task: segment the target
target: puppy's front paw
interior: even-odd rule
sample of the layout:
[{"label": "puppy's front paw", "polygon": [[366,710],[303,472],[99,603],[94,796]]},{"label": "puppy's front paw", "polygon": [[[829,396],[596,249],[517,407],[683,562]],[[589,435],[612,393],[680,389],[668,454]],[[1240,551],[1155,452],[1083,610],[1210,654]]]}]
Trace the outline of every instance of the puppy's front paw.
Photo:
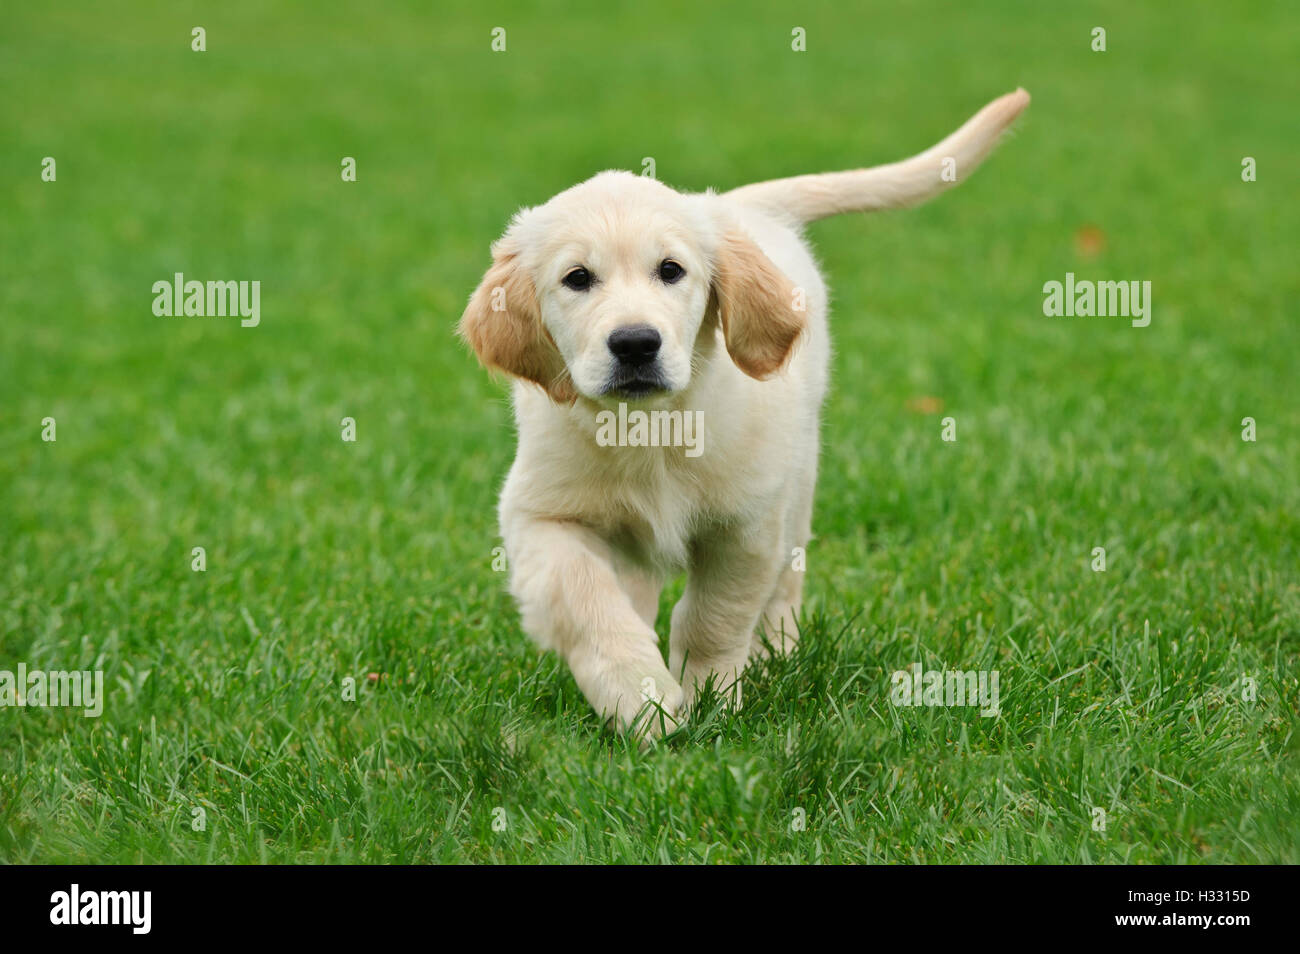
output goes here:
[{"label": "puppy's front paw", "polygon": [[594,709],[608,720],[618,731],[629,731],[644,742],[660,738],[672,732],[684,722],[684,694],[681,686],[670,674],[657,652],[650,648],[641,658],[613,660],[607,658],[576,661],[573,667],[575,677]]},{"label": "puppy's front paw", "polygon": [[669,677],[666,687],[655,677],[647,676],[642,679],[639,687],[641,704],[637,711],[620,728],[631,730],[643,743],[652,742],[673,732],[685,722],[685,695],[682,687]]}]

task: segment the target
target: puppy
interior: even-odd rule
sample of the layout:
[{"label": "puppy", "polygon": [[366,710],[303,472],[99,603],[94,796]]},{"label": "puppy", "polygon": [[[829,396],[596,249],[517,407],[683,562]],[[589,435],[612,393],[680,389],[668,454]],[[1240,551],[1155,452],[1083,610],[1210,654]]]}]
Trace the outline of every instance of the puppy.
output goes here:
[{"label": "puppy", "polygon": [[[828,377],[827,291],[801,227],[829,215],[904,206],[927,199],[970,175],[1030,100],[1019,89],[989,104],[949,137],[912,159],[874,168],[761,182],[723,193],[682,194],[650,178],[608,171],[517,214],[492,248],[493,263],[469,301],[458,330],[485,366],[511,375],[519,448],[499,501],[499,520],[523,627],[539,645],[560,652],[596,713],[649,739],[678,725],[707,683],[740,705],[740,676],[750,658],[767,651],[788,652],[796,642],[803,578],[797,554],[808,542],[819,446],[819,417]],[[669,661],[663,660],[654,627],[662,584],[685,569],[686,590],[671,614]]]}]

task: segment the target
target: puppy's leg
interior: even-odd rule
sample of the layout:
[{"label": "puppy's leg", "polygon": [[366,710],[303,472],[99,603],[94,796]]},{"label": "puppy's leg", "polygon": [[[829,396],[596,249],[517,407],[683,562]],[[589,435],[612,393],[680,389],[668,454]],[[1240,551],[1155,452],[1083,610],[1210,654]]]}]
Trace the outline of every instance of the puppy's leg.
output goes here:
[{"label": "puppy's leg", "polygon": [[780,572],[780,517],[776,515],[757,526],[736,526],[715,530],[694,542],[685,593],[673,611],[670,641],[670,671],[682,680],[687,709],[710,676],[716,688],[738,707],[741,700],[739,680],[749,656],[755,626]]},{"label": "puppy's leg", "polygon": [[682,690],[663,663],[654,630],[639,613],[621,584],[610,548],[598,535],[576,524],[529,518],[507,521],[506,544],[511,567],[511,590],[520,605],[524,630],[544,647],[557,650],[567,662],[581,691],[599,714],[614,721],[621,730],[631,728],[644,736],[656,736],[675,727],[682,705]]},{"label": "puppy's leg", "polygon": [[[751,646],[751,658],[766,657],[770,651],[778,655],[785,655],[793,651],[799,637],[798,622],[805,572],[808,543],[811,537],[811,518],[816,475],[815,462],[800,478],[800,485],[795,494],[796,501],[789,514],[787,525],[787,543],[782,552],[782,569],[762,615],[759,628],[755,633]],[[800,552],[800,560],[795,553],[796,547]]]},{"label": "puppy's leg", "polygon": [[658,615],[659,601],[663,583],[653,572],[632,567],[619,567],[618,574],[624,589],[641,619],[653,629]]},{"label": "puppy's leg", "polygon": [[793,568],[789,559],[778,579],[774,592],[763,612],[760,629],[763,639],[756,630],[751,646],[751,656],[755,658],[766,657],[770,652],[782,657],[793,651],[798,641],[798,618],[801,602],[804,572]]}]

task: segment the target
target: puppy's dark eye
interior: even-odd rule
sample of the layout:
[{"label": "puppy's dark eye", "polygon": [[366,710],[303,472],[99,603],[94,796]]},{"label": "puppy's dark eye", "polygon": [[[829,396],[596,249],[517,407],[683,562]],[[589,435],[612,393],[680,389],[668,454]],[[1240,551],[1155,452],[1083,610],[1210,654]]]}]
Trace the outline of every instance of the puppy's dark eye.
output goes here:
[{"label": "puppy's dark eye", "polygon": [[569,271],[562,279],[562,284],[571,289],[577,291],[585,291],[592,285],[592,276],[588,270],[580,266]]},{"label": "puppy's dark eye", "polygon": [[658,266],[658,275],[663,282],[670,284],[675,283],[685,275],[685,270],[680,264],[670,259],[666,259]]}]

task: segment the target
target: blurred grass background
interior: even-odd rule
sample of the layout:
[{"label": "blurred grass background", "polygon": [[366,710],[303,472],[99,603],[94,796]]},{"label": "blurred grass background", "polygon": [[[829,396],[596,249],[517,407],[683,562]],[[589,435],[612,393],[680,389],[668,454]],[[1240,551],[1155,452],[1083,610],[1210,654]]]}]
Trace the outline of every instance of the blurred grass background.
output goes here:
[{"label": "blurred grass background", "polygon": [[[104,668],[111,693],[102,719],[51,709],[0,710],[0,859],[12,861],[1292,861],[1297,852],[1297,427],[1296,13],[1288,3],[1060,6],[1005,0],[984,4],[568,4],[131,3],[11,6],[0,42],[0,668]],[[451,336],[455,321],[510,214],[606,167],[635,169],[652,156],[660,179],[689,191],[899,159],[934,143],[990,99],[1020,84],[1035,98],[1015,133],[969,184],[920,210],[826,221],[810,231],[834,293],[835,386],[828,400],[803,653],[757,672],[741,714],[701,713],[686,739],[647,756],[602,731],[560,664],[531,650],[491,563],[495,496],[513,450],[507,400]],[[1001,669],[1003,718],[887,706],[888,674],[920,659],[932,667]],[[1065,275],[1153,282],[1153,321],[1044,318],[1041,286]],[[261,280],[262,322],[153,316],[151,284],[180,270],[188,278]],[[939,441],[939,418],[958,419],[958,444]],[[191,547],[207,547],[208,572],[190,572]],[[1109,571],[1089,571],[1092,547],[1107,547]],[[345,676],[361,680],[357,704],[339,698]],[[357,158],[358,182],[340,181],[341,157]],[[341,417],[357,419],[358,443],[340,441]],[[43,417],[57,418],[58,443],[39,440]],[[1258,182],[1241,182],[1242,157],[1258,159]],[[1259,681],[1258,702],[1240,700],[1244,675]],[[1258,443],[1239,439],[1244,416],[1258,421]],[[57,159],[57,182],[40,181],[42,157]],[[207,52],[190,51],[192,27],[206,28]],[[1107,52],[1091,51],[1093,27],[1107,29]],[[807,52],[791,51],[793,27],[807,30]],[[507,29],[507,52],[489,49],[496,26]]]}]

